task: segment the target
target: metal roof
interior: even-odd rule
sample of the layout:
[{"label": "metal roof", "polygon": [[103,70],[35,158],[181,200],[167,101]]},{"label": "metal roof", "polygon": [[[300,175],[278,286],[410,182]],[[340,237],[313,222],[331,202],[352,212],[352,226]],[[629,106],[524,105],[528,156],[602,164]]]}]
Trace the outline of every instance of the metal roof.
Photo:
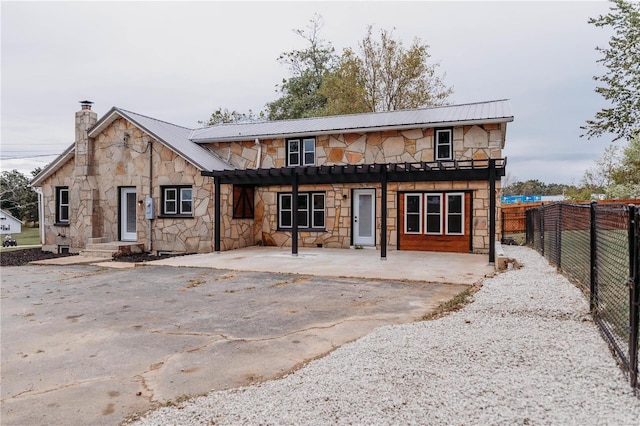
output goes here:
[{"label": "metal roof", "polygon": [[247,140],[258,138],[266,138],[289,137],[347,132],[363,132],[424,127],[464,125],[510,122],[514,120],[509,100],[496,100],[484,102],[417,109],[323,117],[308,118],[302,119],[258,122],[218,125],[194,130],[190,136],[190,140],[197,143],[217,142]]},{"label": "metal roof", "polygon": [[29,186],[34,187],[39,187],[45,179],[50,176],[63,165],[72,158],[74,157],[75,153],[75,143],[73,143],[61,154],[57,158],[42,169],[30,182]]},{"label": "metal roof", "polygon": [[101,132],[119,116],[123,117],[160,142],[164,144],[187,160],[200,170],[231,170],[235,168],[217,156],[217,155],[203,147],[192,142],[189,138],[192,130],[187,128],[169,123],[119,108],[114,107],[94,125],[89,131],[89,137],[95,137]]}]

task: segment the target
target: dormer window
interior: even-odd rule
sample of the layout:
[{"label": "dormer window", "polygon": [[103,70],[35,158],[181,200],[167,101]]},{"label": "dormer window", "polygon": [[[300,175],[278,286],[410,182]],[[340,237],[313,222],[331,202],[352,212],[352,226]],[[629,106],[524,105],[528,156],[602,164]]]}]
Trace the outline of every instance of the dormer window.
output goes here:
[{"label": "dormer window", "polygon": [[435,160],[453,160],[453,129],[435,129]]},{"label": "dormer window", "polygon": [[315,138],[298,138],[296,139],[288,139],[286,144],[287,150],[287,167],[304,166],[315,166]]}]

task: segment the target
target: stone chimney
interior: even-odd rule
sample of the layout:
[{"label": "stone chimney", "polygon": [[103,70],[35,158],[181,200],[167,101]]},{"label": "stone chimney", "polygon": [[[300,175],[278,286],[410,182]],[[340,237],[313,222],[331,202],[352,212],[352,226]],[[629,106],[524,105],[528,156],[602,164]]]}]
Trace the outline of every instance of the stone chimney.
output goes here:
[{"label": "stone chimney", "polygon": [[91,157],[92,155],[92,144],[88,136],[88,130],[96,124],[97,120],[97,114],[91,110],[92,101],[85,100],[80,102],[81,106],[81,110],[75,113],[75,158],[76,176],[87,176],[93,174]]}]

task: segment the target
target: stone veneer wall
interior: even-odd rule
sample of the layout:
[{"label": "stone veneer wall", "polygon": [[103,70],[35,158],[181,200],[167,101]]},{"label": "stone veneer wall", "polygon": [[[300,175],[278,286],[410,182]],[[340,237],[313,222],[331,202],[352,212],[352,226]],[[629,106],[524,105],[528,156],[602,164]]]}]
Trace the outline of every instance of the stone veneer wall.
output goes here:
[{"label": "stone veneer wall", "polygon": [[76,159],[72,158],[61,167],[46,180],[46,184],[42,184],[44,217],[41,224],[44,228],[44,243],[41,250],[56,252],[58,246],[78,247],[79,243],[77,237],[71,232],[72,228],[68,226],[55,226],[56,210],[55,196],[56,194],[56,187],[63,186],[72,187]]},{"label": "stone veneer wall", "polygon": [[[424,128],[423,129],[399,130],[365,133],[352,133],[329,135],[319,135],[316,139],[316,165],[366,164],[379,163],[396,163],[430,161],[434,161],[434,128]],[[484,124],[486,125],[462,126],[454,127],[453,138],[454,158],[461,160],[501,158],[504,139],[504,129],[498,124]],[[254,140],[250,141],[212,143],[205,146],[239,169],[256,168],[259,149]],[[261,139],[261,168],[285,167],[286,150],[284,139]]]},{"label": "stone veneer wall", "polygon": [[[150,195],[149,178],[149,143],[152,143],[153,161],[151,195],[154,199],[155,218],[152,222],[153,251],[188,252],[209,252],[213,250],[213,183],[211,178],[201,176],[201,172],[183,158],[124,119],[116,120],[91,142],[89,176],[74,176],[74,160],[71,160],[43,183],[45,206],[45,250],[56,251],[58,245],[69,245],[72,252],[77,252],[86,246],[89,237],[102,237],[110,241],[117,241],[119,233],[119,187],[135,187],[138,200],[143,200]],[[158,216],[161,208],[161,189],[162,185],[192,185],[194,218],[163,218]],[[55,186],[70,186],[70,223],[68,227],[54,227],[55,215]],[[137,242],[145,244],[145,249],[149,249],[149,220],[145,219],[144,204],[137,204]],[[124,142],[126,132],[130,135],[128,141]]]},{"label": "stone veneer wall", "polygon": [[[319,244],[332,248],[350,248],[352,227],[351,218],[351,190],[359,188],[376,188],[376,244],[380,247],[381,219],[381,212],[380,184],[324,184],[322,185],[303,185],[299,187],[299,192],[314,191],[325,192],[326,224],[325,231],[299,231],[299,245],[303,247],[315,247]],[[387,211],[387,244],[390,249],[397,247],[398,205],[398,192],[417,191],[472,191],[473,205],[473,239],[472,243],[474,252],[483,253],[489,250],[489,187],[486,181],[455,181],[453,182],[408,182],[388,184]],[[257,188],[255,195],[255,216],[254,235],[255,241],[266,245],[291,246],[291,232],[277,230],[277,192],[291,192],[291,186],[277,186],[279,187]],[[496,214],[496,241],[500,240],[500,217]],[[500,182],[497,181],[496,207],[499,212]]]}]

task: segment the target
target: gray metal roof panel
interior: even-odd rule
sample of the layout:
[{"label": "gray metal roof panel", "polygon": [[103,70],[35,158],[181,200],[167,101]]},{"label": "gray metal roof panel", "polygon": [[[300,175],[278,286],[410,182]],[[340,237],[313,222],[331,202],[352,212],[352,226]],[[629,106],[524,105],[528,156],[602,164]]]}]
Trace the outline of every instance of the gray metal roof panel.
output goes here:
[{"label": "gray metal roof panel", "polygon": [[200,170],[230,170],[235,168],[221,159],[217,155],[203,147],[192,142],[189,137],[193,130],[187,128],[169,123],[139,114],[119,108],[114,108],[114,110],[155,138],[164,143],[170,148],[185,158]]},{"label": "gray metal roof panel", "polygon": [[428,108],[336,116],[308,118],[304,119],[258,122],[218,125],[194,130],[190,137],[193,142],[201,143],[288,136],[309,134],[333,133],[346,131],[353,132],[359,132],[425,126],[436,126],[456,125],[486,122],[509,122],[513,120],[509,99],[484,102]]}]

